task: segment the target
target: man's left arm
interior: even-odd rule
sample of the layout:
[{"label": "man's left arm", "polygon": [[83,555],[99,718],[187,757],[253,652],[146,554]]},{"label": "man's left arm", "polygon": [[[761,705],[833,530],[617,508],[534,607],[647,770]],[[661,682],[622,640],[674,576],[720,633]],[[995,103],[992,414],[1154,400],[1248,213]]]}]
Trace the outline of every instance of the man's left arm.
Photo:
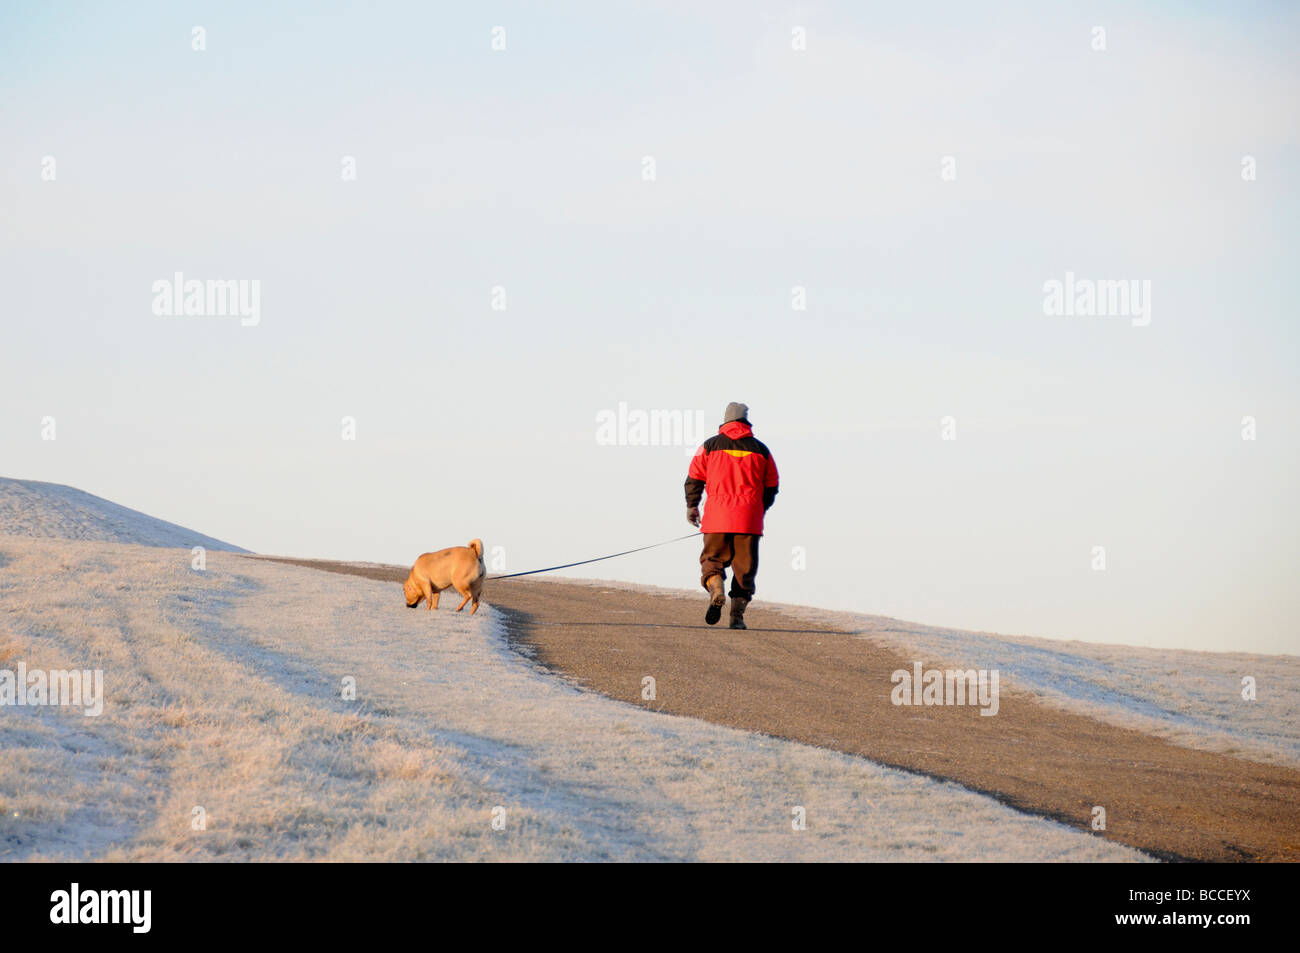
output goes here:
[{"label": "man's left arm", "polygon": [[688,470],[688,475],[684,485],[687,508],[687,518],[689,523],[694,526],[699,527],[700,523],[699,505],[706,489],[707,469],[705,465],[705,447],[700,447],[692,458]]}]

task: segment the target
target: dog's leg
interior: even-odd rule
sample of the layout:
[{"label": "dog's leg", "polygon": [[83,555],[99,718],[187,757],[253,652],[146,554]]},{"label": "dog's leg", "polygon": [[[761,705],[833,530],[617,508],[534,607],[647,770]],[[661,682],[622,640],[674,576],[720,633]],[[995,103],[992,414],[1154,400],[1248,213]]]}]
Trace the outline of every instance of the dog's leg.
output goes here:
[{"label": "dog's leg", "polygon": [[471,596],[470,592],[467,590],[457,590],[464,596],[456,610],[457,612],[461,611],[466,604],[470,600]]},{"label": "dog's leg", "polygon": [[432,611],[437,608],[438,593],[436,589],[433,589],[430,583],[426,581],[421,581],[421,589],[427,604],[427,610]]}]

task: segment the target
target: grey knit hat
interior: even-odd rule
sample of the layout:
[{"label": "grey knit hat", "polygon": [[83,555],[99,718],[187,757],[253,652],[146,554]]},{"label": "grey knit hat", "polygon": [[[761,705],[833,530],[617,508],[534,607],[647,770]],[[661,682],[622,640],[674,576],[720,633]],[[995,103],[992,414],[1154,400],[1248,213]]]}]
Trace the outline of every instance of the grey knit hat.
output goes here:
[{"label": "grey knit hat", "polygon": [[749,408],[746,404],[738,402],[731,402],[727,405],[724,417],[724,424],[735,421],[749,422],[747,416]]}]

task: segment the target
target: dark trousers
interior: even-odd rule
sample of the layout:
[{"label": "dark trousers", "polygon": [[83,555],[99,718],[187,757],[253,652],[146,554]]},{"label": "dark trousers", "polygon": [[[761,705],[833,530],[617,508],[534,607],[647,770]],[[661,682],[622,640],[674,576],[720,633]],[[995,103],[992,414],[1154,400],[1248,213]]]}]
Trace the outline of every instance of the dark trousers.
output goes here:
[{"label": "dark trousers", "polygon": [[722,575],[725,582],[725,571],[729,566],[733,572],[729,596],[736,597],[752,598],[755,590],[755,578],[758,567],[760,535],[751,534],[729,533],[705,533],[702,553],[700,557],[701,569],[701,583],[707,590],[707,580],[714,575]]}]

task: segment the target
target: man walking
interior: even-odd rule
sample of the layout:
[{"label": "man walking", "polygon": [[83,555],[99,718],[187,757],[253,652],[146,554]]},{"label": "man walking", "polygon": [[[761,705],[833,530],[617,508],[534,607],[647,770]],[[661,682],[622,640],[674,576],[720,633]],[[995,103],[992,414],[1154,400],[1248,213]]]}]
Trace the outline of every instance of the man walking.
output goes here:
[{"label": "man walking", "polygon": [[[753,595],[765,511],[770,508],[778,492],[778,471],[769,449],[753,436],[745,403],[728,403],[719,432],[705,441],[692,457],[685,483],[688,522],[702,530],[705,543],[700,557],[702,586],[711,594],[705,620],[709,626],[718,623],[726,599],[725,570],[732,568],[730,629],[745,629],[744,612]],[[698,504],[706,493],[707,501],[702,522]]]}]

